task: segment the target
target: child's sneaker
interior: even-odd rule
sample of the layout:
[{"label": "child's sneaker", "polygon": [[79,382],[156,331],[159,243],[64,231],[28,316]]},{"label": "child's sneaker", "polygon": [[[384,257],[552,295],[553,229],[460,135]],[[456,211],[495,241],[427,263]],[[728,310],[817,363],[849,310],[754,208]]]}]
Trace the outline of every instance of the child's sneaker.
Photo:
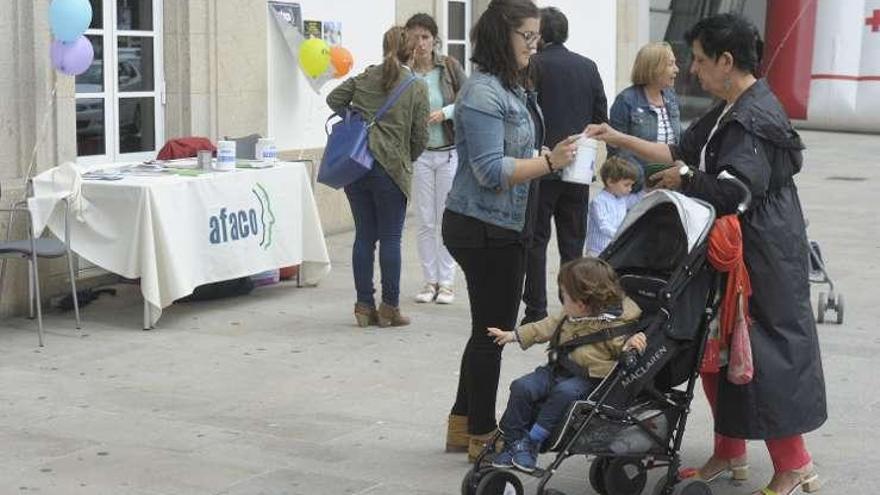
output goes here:
[{"label": "child's sneaker", "polygon": [[505,469],[509,469],[514,467],[513,460],[514,453],[511,447],[507,447],[496,455],[491,464],[493,467]]},{"label": "child's sneaker", "polygon": [[532,443],[529,437],[525,437],[515,443],[513,447],[513,457],[512,462],[513,466],[522,471],[529,473],[533,472],[535,470],[537,463],[538,445]]}]

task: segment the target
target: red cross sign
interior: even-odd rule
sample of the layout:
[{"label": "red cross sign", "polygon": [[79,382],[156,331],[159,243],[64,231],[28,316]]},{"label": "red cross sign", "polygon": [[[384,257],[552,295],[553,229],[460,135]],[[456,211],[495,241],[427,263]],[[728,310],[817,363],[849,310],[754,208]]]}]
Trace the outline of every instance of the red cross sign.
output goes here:
[{"label": "red cross sign", "polygon": [[871,31],[876,32],[880,31],[880,10],[873,10],[873,13],[871,17],[866,18],[866,25],[871,26]]}]

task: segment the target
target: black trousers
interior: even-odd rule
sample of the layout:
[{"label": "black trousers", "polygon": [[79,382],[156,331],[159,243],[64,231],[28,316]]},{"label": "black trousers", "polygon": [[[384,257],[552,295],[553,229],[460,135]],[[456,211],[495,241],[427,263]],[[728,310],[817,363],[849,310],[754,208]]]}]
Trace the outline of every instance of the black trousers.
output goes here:
[{"label": "black trousers", "polygon": [[558,249],[560,254],[561,264],[583,256],[586,231],[586,218],[589,196],[589,186],[566,182],[559,180],[543,180],[540,185],[534,234],[532,244],[527,253],[525,286],[523,301],[526,305],[525,316],[527,320],[533,321],[541,319],[547,315],[546,275],[547,271],[546,253],[551,234],[551,216],[555,221]]},{"label": "black trousers", "polygon": [[487,333],[488,326],[512,331],[516,324],[523,284],[525,261],[525,248],[522,244],[515,243],[498,247],[468,248],[447,247],[451,254],[462,269],[466,277],[472,322],[472,333],[467,343],[462,357],[457,394],[451,414],[469,417],[469,433],[476,435],[489,433],[497,427],[495,415],[502,347],[497,345]]}]

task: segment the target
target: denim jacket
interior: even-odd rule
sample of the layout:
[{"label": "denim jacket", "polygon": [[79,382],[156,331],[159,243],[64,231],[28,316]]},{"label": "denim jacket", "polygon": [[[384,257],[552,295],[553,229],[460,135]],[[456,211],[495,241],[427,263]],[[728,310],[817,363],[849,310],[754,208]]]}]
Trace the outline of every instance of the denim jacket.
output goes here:
[{"label": "denim jacket", "polygon": [[504,228],[519,231],[524,228],[529,188],[529,183],[510,184],[515,169],[515,159],[534,157],[535,143],[535,127],[527,106],[527,100],[530,96],[524,89],[506,90],[497,77],[476,69],[460,90],[455,109],[454,117],[459,165],[446,204],[449,210]]},{"label": "denim jacket", "polygon": [[[652,142],[657,141],[658,125],[658,116],[651,108],[644,91],[644,87],[639,85],[626,88],[617,96],[610,110],[610,124],[616,129],[624,133]],[[664,88],[661,92],[669,117],[674,137],[674,144],[678,144],[681,134],[680,112],[677,95],[672,88]],[[635,155],[624,150],[609,147],[609,155],[621,154],[643,167],[648,163]]]}]

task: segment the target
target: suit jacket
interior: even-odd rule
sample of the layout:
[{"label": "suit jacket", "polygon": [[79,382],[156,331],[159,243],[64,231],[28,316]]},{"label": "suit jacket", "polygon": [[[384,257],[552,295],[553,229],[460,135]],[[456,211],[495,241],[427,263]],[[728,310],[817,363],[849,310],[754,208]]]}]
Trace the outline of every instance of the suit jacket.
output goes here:
[{"label": "suit jacket", "polygon": [[602,80],[595,62],[590,59],[570,51],[563,44],[550,44],[532,57],[532,62],[535,66],[535,76],[538,95],[538,102],[544,114],[546,125],[544,145],[552,149],[561,140],[573,134],[581,132],[588,124],[608,122],[607,101]]}]

